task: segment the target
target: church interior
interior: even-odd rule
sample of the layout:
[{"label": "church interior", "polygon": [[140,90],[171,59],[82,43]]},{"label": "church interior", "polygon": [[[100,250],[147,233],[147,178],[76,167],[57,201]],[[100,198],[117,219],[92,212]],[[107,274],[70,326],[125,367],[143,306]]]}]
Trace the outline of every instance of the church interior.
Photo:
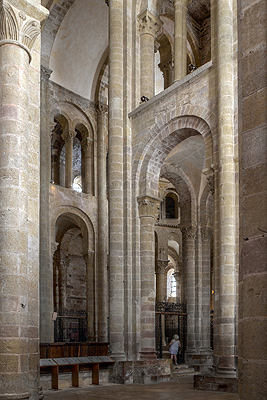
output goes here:
[{"label": "church interior", "polygon": [[194,389],[237,393],[240,400],[263,400],[267,398],[267,111],[267,1],[260,0],[0,0],[0,7],[0,239],[0,400],[44,399],[43,391],[51,387],[87,386],[97,381],[125,384],[167,382],[173,374],[168,345],[175,334],[179,336],[178,366],[185,366],[195,373]]}]

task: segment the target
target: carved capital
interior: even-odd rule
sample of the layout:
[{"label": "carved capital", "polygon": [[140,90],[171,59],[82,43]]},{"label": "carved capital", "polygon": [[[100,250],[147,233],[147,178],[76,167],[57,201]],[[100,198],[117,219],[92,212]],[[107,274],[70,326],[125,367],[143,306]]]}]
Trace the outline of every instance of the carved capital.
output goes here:
[{"label": "carved capital", "polygon": [[180,6],[186,7],[190,4],[192,0],[173,0],[173,3],[175,7]]},{"label": "carved capital", "polygon": [[96,108],[97,114],[100,115],[104,115],[108,113],[108,106],[103,104],[98,104]]},{"label": "carved capital", "polygon": [[202,171],[202,173],[206,176],[207,180],[207,183],[209,187],[210,191],[213,196],[214,192],[214,170],[212,168],[208,168]]},{"label": "carved capital", "polygon": [[191,238],[195,239],[196,237],[197,227],[195,226],[191,226],[187,227],[181,228],[181,233],[182,231],[183,238]]},{"label": "carved capital", "polygon": [[174,277],[177,283],[180,281],[181,277],[181,272],[177,271],[172,274]]},{"label": "carved capital", "polygon": [[140,197],[137,199],[139,207],[139,214],[140,218],[145,217],[151,217],[155,219],[155,221],[156,221],[159,215],[160,209],[160,204],[162,201],[161,199],[148,196],[142,196],[144,197]]},{"label": "carved capital", "polygon": [[87,137],[81,141],[81,145],[83,149],[84,150],[88,150],[90,149],[93,142],[93,139],[89,137]]},{"label": "carved capital", "polygon": [[166,272],[166,268],[169,262],[168,260],[162,260],[158,259],[157,261],[156,268],[156,273],[159,274],[165,274]]},{"label": "carved capital", "polygon": [[29,60],[31,61],[31,54],[30,52],[33,46],[36,39],[40,33],[40,25],[39,21],[33,19],[28,17],[24,12],[16,10],[9,2],[1,0],[0,5],[0,46],[4,44],[15,44],[23,48],[27,52],[29,56]]},{"label": "carved capital", "polygon": [[139,16],[139,26],[140,36],[144,34],[151,34],[154,38],[161,28],[163,24],[160,20],[147,10],[146,10],[141,14]]},{"label": "carved capital", "polygon": [[76,134],[76,133],[77,132],[73,131],[68,130],[68,131],[63,132],[62,137],[64,141],[73,141],[74,137],[75,139]]},{"label": "carved capital", "polygon": [[50,69],[41,65],[41,79],[46,82],[49,80],[51,75],[53,71]]}]

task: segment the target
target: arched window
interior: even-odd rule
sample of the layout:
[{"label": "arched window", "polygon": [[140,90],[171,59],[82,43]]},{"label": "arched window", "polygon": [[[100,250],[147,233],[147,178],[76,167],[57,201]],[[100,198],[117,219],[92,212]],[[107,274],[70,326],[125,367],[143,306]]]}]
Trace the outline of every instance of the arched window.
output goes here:
[{"label": "arched window", "polygon": [[175,194],[171,193],[166,196],[165,201],[166,218],[175,219],[173,218],[178,218],[178,209],[177,198]]},{"label": "arched window", "polygon": [[172,268],[168,270],[167,277],[167,295],[168,299],[171,298],[176,298],[176,280],[174,276],[174,269]]}]

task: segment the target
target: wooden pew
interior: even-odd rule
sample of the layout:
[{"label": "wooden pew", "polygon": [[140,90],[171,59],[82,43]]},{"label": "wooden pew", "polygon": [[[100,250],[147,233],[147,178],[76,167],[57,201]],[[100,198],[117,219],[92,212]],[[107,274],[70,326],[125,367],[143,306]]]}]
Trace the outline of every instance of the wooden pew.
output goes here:
[{"label": "wooden pew", "polygon": [[99,373],[100,365],[107,365],[115,362],[109,357],[107,356],[92,356],[88,357],[77,357],[55,358],[48,358],[40,359],[40,370],[51,370],[51,383],[52,389],[58,389],[58,384],[59,368],[62,367],[71,366],[72,372],[72,386],[79,387],[79,367],[83,365],[89,366],[92,370],[92,384],[99,385]]}]

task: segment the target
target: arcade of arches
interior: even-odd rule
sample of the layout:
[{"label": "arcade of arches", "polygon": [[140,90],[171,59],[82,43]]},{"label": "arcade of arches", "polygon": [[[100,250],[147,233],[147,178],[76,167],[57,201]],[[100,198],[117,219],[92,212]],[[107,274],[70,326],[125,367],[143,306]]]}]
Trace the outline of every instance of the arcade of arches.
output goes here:
[{"label": "arcade of arches", "polygon": [[[40,345],[76,343],[106,344],[115,366],[101,372],[112,382],[147,382],[169,378],[168,342],[175,333],[180,334],[181,346],[178,361],[194,368],[203,377],[202,389],[208,388],[212,379],[215,389],[238,391],[240,400],[262,400],[266,398],[267,355],[266,334],[267,326],[266,275],[267,229],[267,157],[266,34],[267,2],[261,0],[0,0],[0,190],[1,208],[0,231],[0,322],[0,399],[43,399],[41,387],[48,388],[50,376],[39,372]],[[80,378],[86,385],[88,372],[80,371]]]}]

